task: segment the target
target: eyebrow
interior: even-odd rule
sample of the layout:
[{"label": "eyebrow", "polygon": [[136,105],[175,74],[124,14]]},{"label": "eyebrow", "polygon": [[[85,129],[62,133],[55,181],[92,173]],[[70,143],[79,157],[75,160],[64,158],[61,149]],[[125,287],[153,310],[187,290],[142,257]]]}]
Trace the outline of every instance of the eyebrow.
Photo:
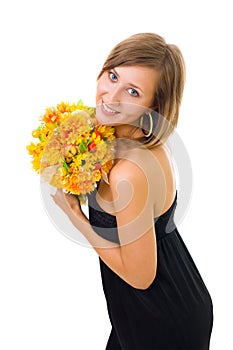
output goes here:
[{"label": "eyebrow", "polygon": [[[129,85],[136,89],[140,90],[141,92],[141,93],[145,94],[144,93],[141,88],[132,83],[129,83]],[[120,77],[119,73],[117,72],[115,68],[112,69],[112,71],[117,75],[115,76]]]}]

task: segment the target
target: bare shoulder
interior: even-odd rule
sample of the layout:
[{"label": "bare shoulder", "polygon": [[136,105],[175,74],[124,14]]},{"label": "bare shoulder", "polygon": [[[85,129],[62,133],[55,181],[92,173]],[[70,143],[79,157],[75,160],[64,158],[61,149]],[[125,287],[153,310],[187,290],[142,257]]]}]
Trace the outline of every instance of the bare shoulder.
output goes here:
[{"label": "bare shoulder", "polygon": [[143,200],[150,198],[150,202],[154,208],[154,215],[159,216],[170,207],[174,200],[176,189],[175,173],[173,168],[172,157],[167,147],[163,145],[164,146],[158,146],[151,149],[138,149],[130,150],[124,158],[117,161],[110,173],[109,179],[111,192],[116,194],[115,195],[118,199],[121,192],[125,199],[126,193],[131,197],[133,193]]},{"label": "bare shoulder", "polygon": [[160,145],[162,146],[154,147],[151,151],[156,160],[156,169],[154,181],[154,185],[156,188],[155,211],[155,216],[159,216],[168,210],[173,203],[176,192],[176,183],[174,167],[172,157],[171,151],[169,149],[166,145]]},{"label": "bare shoulder", "polygon": [[143,168],[140,164],[140,160],[136,161],[136,157],[131,157],[128,159],[122,159],[117,162],[112,169],[110,173],[109,179],[110,189],[111,194],[114,204],[115,211],[118,212],[124,209],[132,207],[132,211],[139,213],[143,208],[145,203],[147,202],[148,196],[150,194],[149,185],[147,174]]},{"label": "bare shoulder", "polygon": [[156,168],[158,170],[157,173],[158,176],[161,172],[167,184],[167,190],[171,190],[170,186],[175,187],[175,177],[174,166],[173,164],[171,150],[170,152],[169,148],[164,145],[160,145],[162,146],[154,147],[151,151],[151,152],[155,160]]},{"label": "bare shoulder", "polygon": [[121,181],[129,180],[136,184],[139,183],[142,187],[143,183],[147,183],[147,175],[145,163],[143,156],[140,151],[136,151],[132,152],[132,151],[127,154],[127,157],[122,159],[118,160],[112,169],[109,178],[110,184],[115,184]]},{"label": "bare shoulder", "polygon": [[175,174],[172,161],[172,156],[166,144],[149,149],[136,149],[127,153],[127,159],[120,160],[113,168],[111,174],[111,178],[112,182],[115,186],[123,180],[129,181],[133,186],[135,191],[140,193],[140,195],[146,194],[150,196],[151,200],[150,203],[153,203],[155,216],[161,215],[164,212],[170,207],[174,200],[176,188]]},{"label": "bare shoulder", "polygon": [[119,180],[125,177],[133,178],[139,176],[140,181],[141,180],[146,177],[148,181],[151,177],[153,184],[160,178],[161,174],[165,177],[173,177],[174,174],[171,155],[168,150],[165,146],[158,146],[151,149],[141,148],[136,148],[128,152],[123,159],[118,160],[112,170],[110,174],[112,180]]}]

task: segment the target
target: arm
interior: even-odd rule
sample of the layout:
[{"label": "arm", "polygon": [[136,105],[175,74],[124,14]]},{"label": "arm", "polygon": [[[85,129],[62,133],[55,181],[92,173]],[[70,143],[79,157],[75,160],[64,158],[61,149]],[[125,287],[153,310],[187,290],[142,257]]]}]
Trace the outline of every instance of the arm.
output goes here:
[{"label": "arm", "polygon": [[54,199],[57,204],[63,209],[77,229],[81,231],[94,248],[102,260],[117,274],[128,283],[134,287],[140,289],[147,289],[154,279],[156,274],[157,261],[156,252],[156,242],[155,237],[152,205],[150,203],[148,183],[145,175],[141,169],[136,165],[128,161],[124,161],[114,167],[111,172],[110,179],[110,185],[114,206],[114,214],[117,220],[118,232],[121,245],[118,245],[105,240],[95,233],[88,220],[81,211],[79,203],[75,197],[58,191]]}]

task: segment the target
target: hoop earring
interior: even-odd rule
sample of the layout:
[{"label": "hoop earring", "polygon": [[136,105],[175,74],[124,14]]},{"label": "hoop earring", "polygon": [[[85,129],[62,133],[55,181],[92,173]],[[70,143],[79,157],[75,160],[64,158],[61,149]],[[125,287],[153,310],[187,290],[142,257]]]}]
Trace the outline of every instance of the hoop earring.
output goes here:
[{"label": "hoop earring", "polygon": [[[153,128],[153,121],[152,116],[150,112],[148,112],[146,113],[141,116],[139,121],[140,127],[141,128],[143,133],[146,138],[147,136],[147,138],[151,136]],[[144,128],[143,129],[144,117],[147,116],[149,117],[149,122],[150,128],[149,126],[149,131],[147,134],[146,132]]]}]

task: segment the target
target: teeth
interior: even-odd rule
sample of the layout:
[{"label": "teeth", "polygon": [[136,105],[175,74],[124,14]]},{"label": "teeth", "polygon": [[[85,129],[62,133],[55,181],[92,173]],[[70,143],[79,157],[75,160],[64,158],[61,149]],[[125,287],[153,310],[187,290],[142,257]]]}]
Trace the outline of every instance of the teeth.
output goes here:
[{"label": "teeth", "polygon": [[103,104],[103,107],[105,111],[111,113],[115,113],[115,111],[109,108],[107,105]]}]

